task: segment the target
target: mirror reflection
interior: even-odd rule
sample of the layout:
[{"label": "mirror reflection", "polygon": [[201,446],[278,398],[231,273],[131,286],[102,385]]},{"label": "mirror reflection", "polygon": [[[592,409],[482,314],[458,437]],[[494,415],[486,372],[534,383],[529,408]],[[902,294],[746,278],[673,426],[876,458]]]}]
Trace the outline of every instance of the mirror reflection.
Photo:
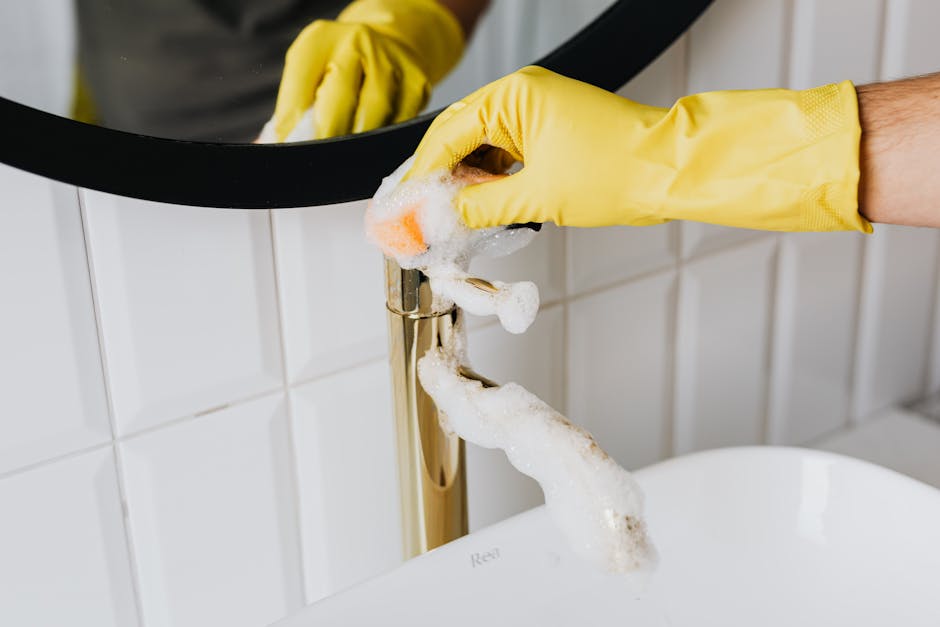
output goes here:
[{"label": "mirror reflection", "polygon": [[486,83],[544,56],[589,23],[614,0],[355,0],[6,0],[0,3],[0,96],[55,114],[119,130],[166,138],[232,143],[304,141],[366,131],[402,121],[446,105]]}]

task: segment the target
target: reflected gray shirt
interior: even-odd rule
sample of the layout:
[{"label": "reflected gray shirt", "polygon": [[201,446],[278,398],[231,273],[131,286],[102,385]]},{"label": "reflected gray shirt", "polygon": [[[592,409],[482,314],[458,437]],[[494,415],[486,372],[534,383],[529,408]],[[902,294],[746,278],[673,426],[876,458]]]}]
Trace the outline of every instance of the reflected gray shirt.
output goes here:
[{"label": "reflected gray shirt", "polygon": [[251,142],[272,115],[286,50],[302,29],[316,18],[334,18],[350,0],[77,0],[79,60],[101,126],[154,136],[204,141]]}]

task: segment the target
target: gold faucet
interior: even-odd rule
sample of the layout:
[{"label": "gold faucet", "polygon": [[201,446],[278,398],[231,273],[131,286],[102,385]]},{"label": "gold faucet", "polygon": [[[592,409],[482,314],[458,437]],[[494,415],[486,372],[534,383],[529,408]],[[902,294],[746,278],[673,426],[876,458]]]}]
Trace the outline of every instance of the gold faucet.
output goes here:
[{"label": "gold faucet", "polygon": [[[386,286],[394,415],[396,424],[404,558],[410,558],[465,535],[468,531],[468,520],[464,450],[464,442],[455,435],[446,433],[440,426],[440,411],[418,381],[417,363],[430,348],[452,346],[461,323],[462,311],[454,305],[435,303],[428,277],[420,271],[402,269],[393,259],[386,259]],[[485,387],[496,387],[495,383],[462,366],[458,372],[461,376],[478,381]],[[472,277],[465,280],[482,291],[493,292],[497,289],[487,281]]]},{"label": "gold faucet", "polygon": [[466,534],[468,527],[464,442],[455,435],[447,434],[440,426],[438,409],[422,387],[417,377],[417,362],[431,347],[448,345],[459,324],[461,311],[453,305],[435,305],[428,277],[420,271],[402,269],[394,260],[386,259],[386,285],[394,414],[396,423],[404,557],[408,559]]}]

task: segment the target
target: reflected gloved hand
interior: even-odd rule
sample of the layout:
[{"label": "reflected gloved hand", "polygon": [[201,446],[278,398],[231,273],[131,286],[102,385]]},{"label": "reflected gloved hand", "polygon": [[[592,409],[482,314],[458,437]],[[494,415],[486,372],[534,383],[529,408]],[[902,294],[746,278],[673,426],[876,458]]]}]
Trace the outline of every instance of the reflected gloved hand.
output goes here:
[{"label": "reflected gloved hand", "polygon": [[455,15],[434,0],[357,0],[346,7],[335,21],[317,20],[304,29],[288,50],[274,114],[274,130],[277,141],[307,139],[292,132],[313,104],[313,139],[369,130],[414,117],[427,103],[431,86],[443,77],[459,60],[464,46],[464,35]]},{"label": "reflected gloved hand", "polygon": [[849,81],[804,91],[770,90],[712,92],[681,98],[671,109],[648,107],[538,67],[527,67],[484,87],[448,108],[435,120],[419,146],[408,179],[451,168],[470,155],[493,172],[505,165],[507,156],[524,163],[523,169],[509,177],[464,188],[455,199],[466,223],[475,228],[505,224],[549,221],[568,226],[648,225],[681,219],[757,229],[789,231],[851,230],[870,231],[872,226],[857,212],[860,131],[855,90]]}]

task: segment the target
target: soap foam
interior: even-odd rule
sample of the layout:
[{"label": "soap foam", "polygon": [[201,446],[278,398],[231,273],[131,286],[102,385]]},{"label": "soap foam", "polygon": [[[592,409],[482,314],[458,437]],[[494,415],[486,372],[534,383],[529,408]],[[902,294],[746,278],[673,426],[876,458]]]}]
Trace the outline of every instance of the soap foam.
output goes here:
[{"label": "soap foam", "polygon": [[[610,458],[588,434],[515,382],[491,389],[460,375],[460,365],[466,363],[464,328],[458,324],[448,346],[429,350],[418,362],[419,381],[441,411],[442,428],[484,448],[502,448],[515,468],[539,481],[545,495],[547,509],[576,552],[606,572],[646,575],[656,563],[656,551],[648,537],[642,513],[644,497],[631,475]],[[519,334],[530,326],[538,312],[538,288],[531,282],[507,283],[470,278],[466,273],[471,259],[478,254],[497,256],[510,253],[529,243],[535,234],[528,229],[495,228],[472,230],[464,226],[454,205],[455,194],[465,185],[477,183],[489,176],[478,171],[442,173],[419,180],[401,181],[411,164],[410,159],[383,181],[366,213],[366,230],[370,239],[404,268],[418,268],[428,275],[435,298],[445,299],[476,315],[497,315],[504,329]]]},{"label": "soap foam", "polygon": [[613,573],[647,573],[656,565],[656,552],[648,536],[642,514],[643,496],[633,477],[602,450],[590,434],[576,426],[537,397],[518,384],[510,383],[494,388],[484,388],[481,383],[460,376],[458,359],[438,347],[427,353],[417,364],[421,384],[446,416],[444,428],[479,446],[503,449],[514,467],[538,481],[544,492],[548,511],[568,539],[574,551],[603,570]]},{"label": "soap foam", "polygon": [[[536,233],[526,228],[509,229],[502,227],[471,229],[464,225],[454,205],[454,197],[465,186],[493,176],[471,168],[458,169],[455,173],[442,172],[419,180],[401,181],[413,162],[413,158],[405,162],[382,182],[366,212],[365,224],[368,238],[403,268],[418,268],[429,276],[434,296],[449,301],[476,315],[497,315],[504,328],[513,333],[521,333],[529,327],[537,314],[539,303],[538,289],[533,282],[505,283],[497,280],[490,283],[496,291],[485,290],[467,281],[469,263],[476,256],[498,257],[511,254],[531,242]],[[413,219],[419,228],[420,243],[407,225]]]},{"label": "soap foam", "polygon": [[[291,142],[311,141],[315,139],[315,130],[314,107],[312,106],[302,114],[297,123],[284,139],[284,143]],[[272,117],[264,126],[255,143],[263,144],[270,143],[278,143],[276,129],[275,119]]]}]

